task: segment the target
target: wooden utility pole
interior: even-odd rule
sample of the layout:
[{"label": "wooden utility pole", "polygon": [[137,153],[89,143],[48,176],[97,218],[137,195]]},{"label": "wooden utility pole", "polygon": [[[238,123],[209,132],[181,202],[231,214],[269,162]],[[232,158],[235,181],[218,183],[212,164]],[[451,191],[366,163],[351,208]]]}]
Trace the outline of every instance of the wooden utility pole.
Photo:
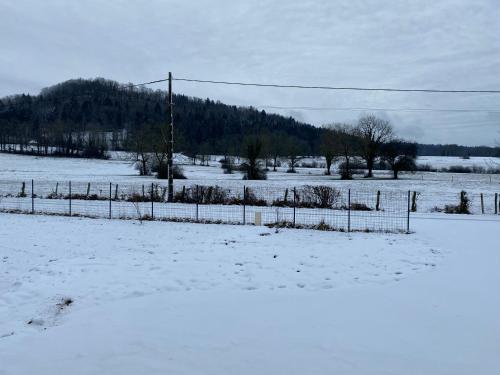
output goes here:
[{"label": "wooden utility pole", "polygon": [[172,81],[172,74],[173,73],[169,72],[168,89],[168,100],[170,119],[168,129],[168,141],[167,150],[168,154],[167,156],[168,178],[168,202],[173,202],[173,148],[174,144],[173,119],[173,104]]}]

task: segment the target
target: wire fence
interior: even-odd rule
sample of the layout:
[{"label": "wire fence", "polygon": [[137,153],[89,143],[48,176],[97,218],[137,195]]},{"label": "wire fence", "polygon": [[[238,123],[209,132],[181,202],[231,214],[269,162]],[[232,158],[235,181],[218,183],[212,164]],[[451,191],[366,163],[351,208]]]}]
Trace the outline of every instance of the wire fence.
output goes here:
[{"label": "wire fence", "polygon": [[0,211],[6,212],[79,216],[99,218],[179,221],[260,225],[347,231],[409,232],[410,192],[357,191],[339,189],[327,186],[276,187],[270,186],[231,188],[216,186],[190,185],[175,185],[173,202],[167,202],[167,186],[154,183],[142,185],[93,182],[85,183],[79,182],[31,181],[0,181]]}]

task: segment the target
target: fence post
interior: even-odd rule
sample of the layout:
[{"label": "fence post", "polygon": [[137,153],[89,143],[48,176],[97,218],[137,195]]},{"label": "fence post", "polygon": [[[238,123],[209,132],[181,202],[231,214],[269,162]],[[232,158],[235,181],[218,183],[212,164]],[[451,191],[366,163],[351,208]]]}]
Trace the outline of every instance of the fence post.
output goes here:
[{"label": "fence post", "polygon": [[151,217],[153,221],[154,219],[154,183],[151,183]]},{"label": "fence post", "polygon": [[31,183],[31,211],[33,215],[34,213],[34,181],[32,178]]},{"label": "fence post", "polygon": [[243,225],[246,225],[246,187],[244,184],[243,189],[244,187],[243,198]]},{"label": "fence post", "polygon": [[412,195],[411,211],[413,212],[417,212],[417,193],[415,190]]},{"label": "fence post", "polygon": [[483,193],[480,193],[481,210],[481,213],[484,214],[484,198]]},{"label": "fence post", "polygon": [[142,199],[144,203],[145,200],[145,194],[144,183],[142,186]]},{"label": "fence post", "polygon": [[377,191],[376,200],[376,211],[379,211],[380,209],[380,190]]},{"label": "fence post", "polygon": [[293,200],[293,227],[295,227],[296,223],[296,187],[294,187],[293,191],[294,195]]},{"label": "fence post", "polygon": [[410,197],[411,193],[412,192],[408,191],[407,196],[407,232],[405,233],[409,234],[410,232]]},{"label": "fence post", "polygon": [[351,189],[348,189],[348,232],[352,231],[351,230]]},{"label": "fence post", "polygon": [[498,214],[498,193],[495,193],[495,200],[494,198],[495,202],[495,214]]},{"label": "fence post", "polygon": [[72,196],[71,185],[71,181],[69,181],[69,216],[72,216]]},{"label": "fence post", "polygon": [[198,222],[199,218],[199,185],[196,185],[196,222]]},{"label": "fence post", "polygon": [[109,219],[113,218],[112,217],[112,184],[110,181],[109,188]]}]

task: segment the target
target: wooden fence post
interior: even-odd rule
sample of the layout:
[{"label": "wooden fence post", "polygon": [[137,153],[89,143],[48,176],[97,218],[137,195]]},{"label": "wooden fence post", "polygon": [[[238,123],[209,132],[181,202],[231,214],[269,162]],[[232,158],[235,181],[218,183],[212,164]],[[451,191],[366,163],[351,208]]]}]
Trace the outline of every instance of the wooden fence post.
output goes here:
[{"label": "wooden fence post", "polygon": [[481,213],[484,214],[484,198],[483,193],[480,193],[481,210]]}]

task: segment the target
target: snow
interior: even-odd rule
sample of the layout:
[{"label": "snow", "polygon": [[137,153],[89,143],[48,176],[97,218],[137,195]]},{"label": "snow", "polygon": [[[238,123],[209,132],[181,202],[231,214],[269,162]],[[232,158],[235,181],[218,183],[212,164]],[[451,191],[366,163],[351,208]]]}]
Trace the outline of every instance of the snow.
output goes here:
[{"label": "snow", "polygon": [[[500,344],[500,305],[495,288],[500,284],[500,262],[496,234],[500,219],[492,216],[483,218],[434,214],[431,219],[418,214],[413,223],[416,233],[409,235],[324,232],[304,230],[272,230],[261,227],[127,221],[0,214],[0,374],[135,374],[326,374],[444,374],[499,373],[498,348]],[[72,298],[72,305],[61,307],[61,300]]]},{"label": "snow", "polygon": [[[185,164],[183,168],[188,179],[175,181],[175,185],[218,185],[242,191],[244,185],[251,187],[263,186],[272,189],[283,189],[306,184],[322,184],[344,189],[374,193],[378,190],[383,191],[416,191],[420,193],[417,206],[419,212],[431,212],[436,206],[442,208],[447,204],[457,204],[460,191],[467,190],[472,202],[472,213],[480,213],[480,194],[483,193],[486,213],[490,214],[494,213],[494,193],[500,193],[500,175],[466,174],[423,172],[412,174],[401,174],[400,180],[392,180],[387,172],[375,171],[376,179],[365,179],[358,175],[354,181],[340,181],[337,175],[325,176],[322,168],[298,168],[298,173],[294,174],[286,173],[286,167],[279,168],[279,172],[268,172],[268,181],[243,181],[241,173],[224,174],[218,162],[219,157],[214,157],[209,166]],[[148,185],[158,181],[151,177],[139,177],[130,160],[125,160],[124,153],[113,153],[113,160],[99,160],[51,158],[6,154],[0,154],[0,194],[18,192],[22,181],[28,182],[34,178],[36,192],[48,194],[55,188],[55,181],[59,182],[61,187],[66,186],[68,180],[72,180],[75,185],[79,183],[85,190],[87,182],[92,182],[92,188],[107,191],[106,185],[110,182],[124,186],[133,186],[138,191],[142,184]],[[476,165],[488,168],[500,165],[499,158],[477,158],[463,159],[456,157],[421,157],[418,163],[439,167],[457,165]],[[185,156],[177,155],[178,160],[186,162]],[[98,194],[99,190],[91,191]]]}]

